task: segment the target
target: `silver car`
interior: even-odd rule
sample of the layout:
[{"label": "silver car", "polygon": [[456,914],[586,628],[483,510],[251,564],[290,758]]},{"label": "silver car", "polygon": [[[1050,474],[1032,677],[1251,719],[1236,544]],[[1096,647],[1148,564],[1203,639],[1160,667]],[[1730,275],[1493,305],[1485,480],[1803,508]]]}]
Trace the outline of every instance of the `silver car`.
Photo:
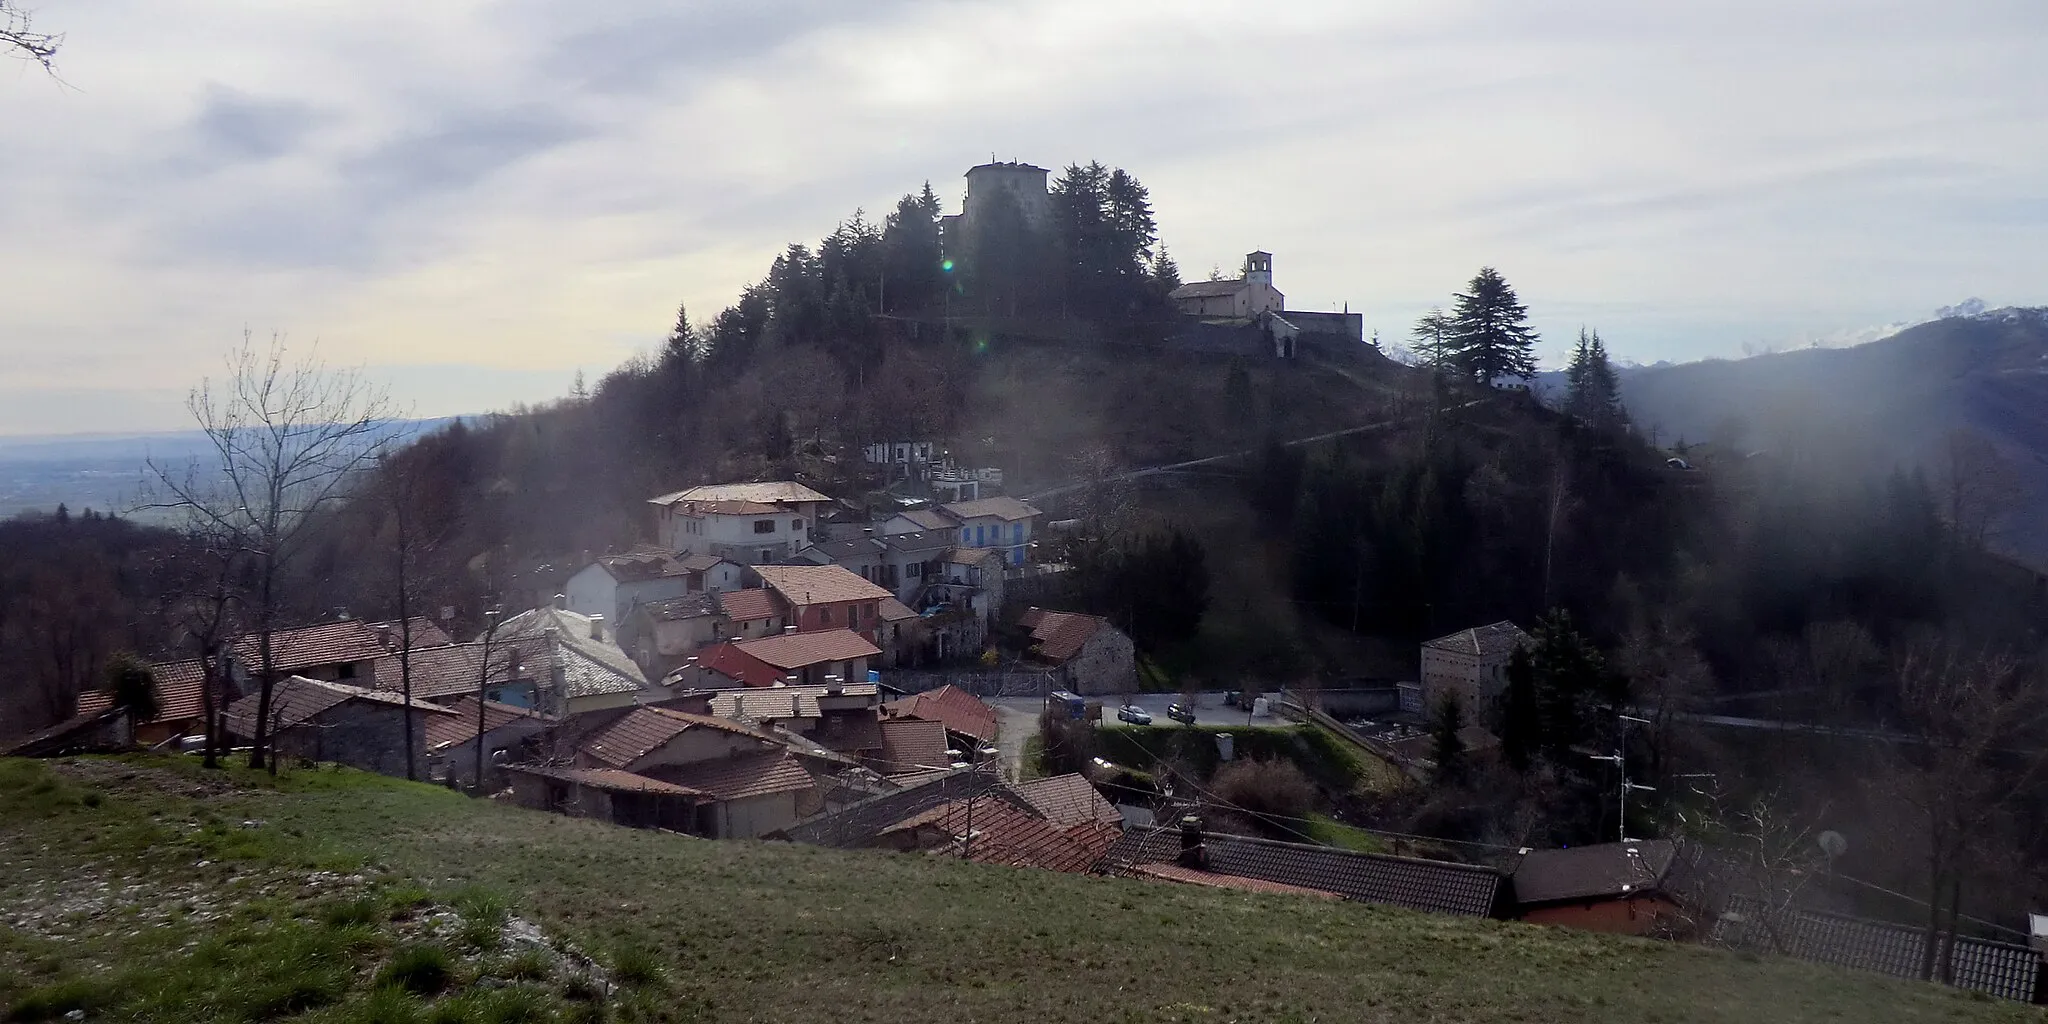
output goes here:
[{"label": "silver car", "polygon": [[1138,725],[1149,725],[1153,722],[1151,715],[1143,709],[1135,705],[1126,704],[1120,707],[1117,713],[1118,719],[1123,722]]}]

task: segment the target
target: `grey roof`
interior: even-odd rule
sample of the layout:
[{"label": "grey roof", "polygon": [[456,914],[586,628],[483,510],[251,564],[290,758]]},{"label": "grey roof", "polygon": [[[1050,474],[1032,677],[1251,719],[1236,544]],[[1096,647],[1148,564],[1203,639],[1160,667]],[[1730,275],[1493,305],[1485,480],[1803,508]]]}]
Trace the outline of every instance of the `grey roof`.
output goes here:
[{"label": "grey roof", "polygon": [[699,593],[689,595],[640,603],[639,608],[656,621],[676,621],[716,614],[717,608],[715,596],[710,593]]},{"label": "grey roof", "polygon": [[[567,696],[576,696],[645,688],[644,672],[615,642],[615,623],[607,626],[604,640],[592,638],[593,617],[547,605],[515,615],[500,624],[495,635],[496,640],[554,636],[560,663],[570,676]],[[609,675],[631,682],[631,687],[623,687],[595,672],[593,666],[607,670]]]},{"label": "grey roof", "polygon": [[1519,905],[1623,897],[1661,888],[1676,856],[1675,846],[1669,840],[1639,840],[1626,843],[1607,843],[1560,849],[1534,850],[1522,856],[1512,872],[1513,894]]},{"label": "grey roof", "polygon": [[[1502,881],[1501,873],[1489,867],[1349,851],[1247,837],[1205,833],[1206,871],[1341,894],[1351,900],[1468,916],[1492,917]],[[1181,840],[1178,827],[1128,830],[1097,867],[1108,873],[1129,873],[1136,865],[1177,861]]]},{"label": "grey roof", "polygon": [[919,526],[924,530],[948,530],[954,528],[957,524],[936,507],[910,510],[899,513],[900,517]]},{"label": "grey roof", "polygon": [[[1794,911],[1778,932],[1785,942],[1784,953],[1803,960],[1864,970],[1899,978],[1918,979],[1925,948],[1925,932],[1922,928],[1816,911]],[[1953,950],[1953,979],[1957,987],[2024,1002],[2032,1002],[2043,965],[2040,952],[2026,947],[1960,935]],[[1721,944],[1771,952],[1780,951],[1758,917],[1764,906],[1750,896],[1730,896],[1727,907],[1714,926],[1712,938]]]},{"label": "grey roof", "polygon": [[1247,279],[1241,278],[1192,282],[1184,284],[1170,293],[1170,297],[1176,299],[1187,298],[1232,296],[1247,286]]},{"label": "grey roof", "polygon": [[1483,657],[1510,654],[1515,647],[1528,645],[1531,641],[1529,635],[1510,621],[1505,620],[1491,624],[1471,628],[1426,642],[1422,646],[1456,653]]},{"label": "grey roof", "polygon": [[773,504],[813,502],[828,502],[833,499],[802,484],[790,481],[704,485],[666,494],[648,500],[650,504],[667,505],[680,501],[738,501]]},{"label": "grey roof", "polygon": [[878,538],[864,537],[828,541],[816,544],[798,553],[798,557],[803,557],[813,561],[817,560],[813,553],[824,556],[824,561],[831,562],[867,555],[878,555],[886,548]]},{"label": "grey roof", "polygon": [[895,550],[907,552],[922,552],[944,550],[953,546],[956,534],[953,529],[890,535],[880,539],[886,546]]}]

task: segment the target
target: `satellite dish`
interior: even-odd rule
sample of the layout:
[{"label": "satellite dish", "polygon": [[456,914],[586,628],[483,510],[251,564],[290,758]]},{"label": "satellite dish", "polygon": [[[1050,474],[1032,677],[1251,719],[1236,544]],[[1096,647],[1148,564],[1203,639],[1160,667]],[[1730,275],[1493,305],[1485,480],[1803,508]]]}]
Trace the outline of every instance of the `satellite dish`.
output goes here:
[{"label": "satellite dish", "polygon": [[1848,844],[1846,838],[1838,832],[1833,830],[1827,830],[1820,833],[1816,840],[1820,848],[1830,860],[1838,859],[1848,850]]}]

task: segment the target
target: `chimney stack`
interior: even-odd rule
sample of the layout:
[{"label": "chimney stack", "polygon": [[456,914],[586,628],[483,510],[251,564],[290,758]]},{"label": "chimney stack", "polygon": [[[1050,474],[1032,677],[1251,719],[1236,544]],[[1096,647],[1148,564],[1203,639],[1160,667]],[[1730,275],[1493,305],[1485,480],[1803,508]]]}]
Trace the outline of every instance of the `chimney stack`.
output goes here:
[{"label": "chimney stack", "polygon": [[1202,870],[1206,868],[1206,855],[1202,835],[1202,820],[1193,814],[1181,818],[1181,845],[1178,863],[1182,867],[1194,870]]},{"label": "chimney stack", "polygon": [[786,635],[792,635],[798,632],[798,626],[793,623],[784,625],[783,632]]},{"label": "chimney stack", "polygon": [[553,596],[553,605],[558,610],[567,610],[568,599],[565,594],[558,593]]},{"label": "chimney stack", "polygon": [[378,623],[372,627],[377,636],[383,649],[388,652],[395,650],[393,628],[388,623]]},{"label": "chimney stack", "polygon": [[590,633],[591,639],[601,641],[605,639],[604,618],[601,614],[592,614],[590,618]]}]

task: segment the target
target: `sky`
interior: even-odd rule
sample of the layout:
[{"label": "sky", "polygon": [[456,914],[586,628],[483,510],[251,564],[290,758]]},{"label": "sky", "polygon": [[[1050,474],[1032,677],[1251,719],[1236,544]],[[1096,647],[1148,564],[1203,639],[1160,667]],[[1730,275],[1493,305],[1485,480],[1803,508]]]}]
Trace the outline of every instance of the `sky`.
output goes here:
[{"label": "sky", "polygon": [[1551,365],[1581,325],[1596,327],[1624,361],[1685,360],[1863,338],[1973,297],[1993,306],[2048,304],[2048,7],[2039,0],[1719,0],[1705,5],[1609,0],[1294,0],[1276,5],[1179,0],[800,0],[223,3],[200,0],[24,0],[42,29],[65,33],[56,82],[21,60],[0,67],[0,434],[176,429],[190,425],[183,400],[248,329],[366,370],[418,416],[487,411],[556,397],[660,342],[680,302],[704,319],[735,298],[789,241],[813,242],[860,208],[876,219],[927,179],[956,213],[967,167],[993,157],[1057,167],[1093,159],[1128,169],[1150,187],[1163,240],[1191,279],[1268,249],[1290,309],[1354,309],[1390,343],[1486,264],[1499,268],[1529,306]]}]

